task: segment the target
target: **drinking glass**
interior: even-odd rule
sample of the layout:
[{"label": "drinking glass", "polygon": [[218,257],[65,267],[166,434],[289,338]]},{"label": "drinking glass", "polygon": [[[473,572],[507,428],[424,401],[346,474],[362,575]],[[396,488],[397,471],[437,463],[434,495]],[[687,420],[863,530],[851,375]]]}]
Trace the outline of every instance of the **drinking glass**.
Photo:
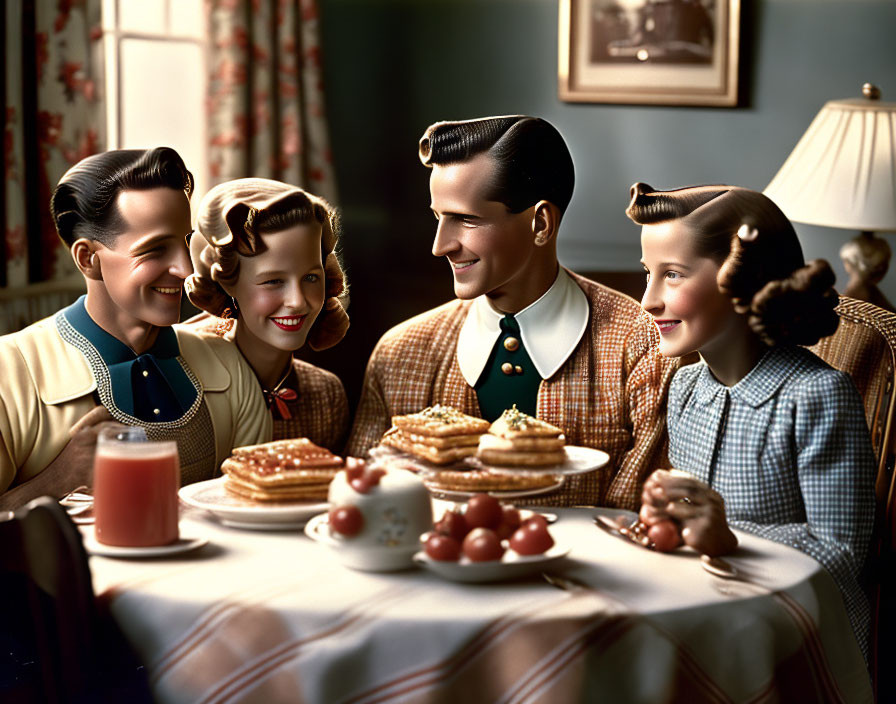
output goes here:
[{"label": "drinking glass", "polygon": [[142,428],[106,423],[98,433],[94,464],[94,498],[95,534],[98,542],[112,546],[139,547],[167,545],[178,540],[178,491],[180,479],[179,459],[176,441],[150,441]]}]

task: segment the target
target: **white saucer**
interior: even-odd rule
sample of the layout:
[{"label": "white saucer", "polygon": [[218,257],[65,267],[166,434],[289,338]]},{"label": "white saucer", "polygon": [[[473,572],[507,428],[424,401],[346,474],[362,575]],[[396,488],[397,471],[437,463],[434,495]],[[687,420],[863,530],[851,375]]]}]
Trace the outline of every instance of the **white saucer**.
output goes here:
[{"label": "white saucer", "polygon": [[327,512],[311,518],[305,526],[304,531],[309,538],[331,548],[345,566],[356,570],[372,572],[388,572],[401,570],[413,567],[413,555],[420,548],[416,540],[412,545],[394,546],[359,545],[353,547],[350,542],[336,539],[330,534]]},{"label": "white saucer", "polygon": [[475,583],[497,582],[511,580],[542,571],[548,564],[569,554],[570,548],[556,544],[542,555],[522,556],[508,549],[500,561],[473,562],[464,557],[459,561],[438,561],[431,558],[423,551],[417,552],[413,558],[415,562],[445,579],[456,582]]},{"label": "white saucer", "polygon": [[202,536],[194,536],[181,534],[177,541],[167,545],[142,547],[128,547],[107,545],[96,541],[94,528],[83,530],[83,543],[86,551],[91,554],[109,557],[134,558],[160,557],[181,554],[195,550],[207,544],[209,538]]},{"label": "white saucer", "polygon": [[222,524],[236,528],[256,530],[287,530],[300,528],[313,516],[328,509],[327,502],[280,502],[268,505],[261,502],[255,502],[232,495],[224,487],[225,477],[219,477],[214,479],[186,485],[179,490],[179,496],[188,505],[205,510],[213,514]]}]

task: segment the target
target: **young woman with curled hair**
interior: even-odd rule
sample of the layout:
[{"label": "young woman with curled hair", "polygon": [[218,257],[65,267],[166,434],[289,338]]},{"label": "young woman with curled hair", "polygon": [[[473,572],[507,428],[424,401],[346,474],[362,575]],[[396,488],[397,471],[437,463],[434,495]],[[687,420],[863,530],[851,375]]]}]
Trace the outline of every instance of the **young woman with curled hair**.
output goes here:
[{"label": "young woman with curled hair", "polygon": [[186,282],[190,301],[207,313],[185,323],[234,342],[256,374],[274,421],[273,439],[301,437],[340,453],[348,430],[349,414],[345,390],[334,374],[292,357],[306,342],[315,350],[327,349],[340,341],[350,325],[346,311],[347,287],[337,253],[337,224],[335,210],[324,200],[293,186],[269,179],[247,178],[223,183],[212,189],[200,202],[196,233],[190,247],[195,272]]},{"label": "young woman with curled hair", "polygon": [[660,334],[659,353],[676,357],[698,352],[701,362],[680,368],[670,386],[667,417],[671,463],[678,471],[657,470],[644,482],[641,518],[649,527],[675,525],[686,545],[711,556],[734,552],[738,541],[730,526],[796,547],[816,559],[828,569],[840,586],[859,644],[866,649],[870,610],[859,581],[870,539],[874,512],[874,460],[862,400],[849,375],[834,369],[805,348],[837,330],[835,276],[823,259],[805,263],[794,228],[773,202],[759,192],[732,186],[701,186],[659,192],[640,182],[633,186],[627,216],[641,226],[642,262],[648,277],[642,307],[653,319]]}]

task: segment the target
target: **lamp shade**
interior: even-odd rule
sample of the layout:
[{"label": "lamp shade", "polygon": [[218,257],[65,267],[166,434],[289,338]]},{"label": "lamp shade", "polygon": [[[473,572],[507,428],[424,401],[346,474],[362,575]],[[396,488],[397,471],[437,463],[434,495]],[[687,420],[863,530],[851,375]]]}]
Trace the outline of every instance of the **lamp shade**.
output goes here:
[{"label": "lamp shade", "polygon": [[807,224],[872,231],[896,231],[896,103],[865,99],[831,101],[825,104],[783,165],[764,191],[791,220]]}]

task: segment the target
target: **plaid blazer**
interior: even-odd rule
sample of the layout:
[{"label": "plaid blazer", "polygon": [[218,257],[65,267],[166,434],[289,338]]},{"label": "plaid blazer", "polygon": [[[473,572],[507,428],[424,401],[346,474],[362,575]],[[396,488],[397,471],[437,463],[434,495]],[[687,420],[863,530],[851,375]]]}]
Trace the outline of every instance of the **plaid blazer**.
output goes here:
[{"label": "plaid blazer", "polygon": [[[608,465],[593,473],[568,477],[563,489],[538,499],[556,505],[603,505],[639,510],[641,485],[650,471],[666,465],[665,401],[670,379],[678,367],[678,359],[663,358],[657,351],[657,333],[651,320],[632,298],[570,272],[589,300],[590,322],[579,344],[558,372],[540,383],[537,402],[537,416],[563,429],[569,444],[599,448],[611,455]],[[450,405],[470,415],[481,416],[476,392],[463,378],[456,357],[457,339],[471,302],[457,299],[399,324],[384,335],[375,348],[368,363],[360,401],[346,453],[363,457],[391,425],[391,416],[417,412],[435,403]]]}]

